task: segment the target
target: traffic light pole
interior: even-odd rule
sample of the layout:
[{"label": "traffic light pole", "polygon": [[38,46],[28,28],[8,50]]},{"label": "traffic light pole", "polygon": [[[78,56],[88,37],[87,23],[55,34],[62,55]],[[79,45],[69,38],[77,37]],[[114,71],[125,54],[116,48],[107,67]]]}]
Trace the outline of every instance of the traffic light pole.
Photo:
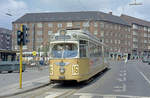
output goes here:
[{"label": "traffic light pole", "polygon": [[[22,87],[22,50],[23,44],[21,42],[20,47],[20,81],[19,79],[20,86],[20,90]],[[21,32],[23,32],[23,26],[21,24]]]}]

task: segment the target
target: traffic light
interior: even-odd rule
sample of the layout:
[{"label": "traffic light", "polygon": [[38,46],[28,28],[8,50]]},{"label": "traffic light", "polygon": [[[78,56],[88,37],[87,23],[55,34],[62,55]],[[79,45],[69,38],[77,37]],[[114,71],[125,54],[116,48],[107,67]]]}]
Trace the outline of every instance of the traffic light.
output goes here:
[{"label": "traffic light", "polygon": [[17,32],[17,45],[21,45],[21,43],[23,39],[23,34],[19,29]]},{"label": "traffic light", "polygon": [[25,45],[29,42],[28,38],[29,34],[26,32],[29,30],[24,24],[23,27],[23,45]]},{"label": "traffic light", "polygon": [[25,45],[29,42],[28,38],[29,34],[26,32],[29,30],[25,25],[21,25],[23,26],[20,28],[22,28],[20,32],[20,30],[17,31],[17,45],[22,45],[20,44]]}]

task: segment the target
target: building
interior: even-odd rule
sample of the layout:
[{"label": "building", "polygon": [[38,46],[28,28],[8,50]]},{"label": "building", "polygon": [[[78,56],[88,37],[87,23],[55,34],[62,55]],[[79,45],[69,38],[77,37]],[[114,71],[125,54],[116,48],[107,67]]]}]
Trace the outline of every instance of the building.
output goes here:
[{"label": "building", "polygon": [[16,38],[17,36],[17,31],[20,27],[21,23],[22,24],[26,25],[29,29],[30,37],[29,35],[30,43],[28,43],[28,45],[23,47],[24,51],[32,52],[33,50],[37,51],[43,47],[47,46],[49,43],[51,34],[56,32],[61,29],[70,28],[79,28],[88,30],[91,33],[101,39],[101,41],[102,41],[109,46],[110,46],[111,57],[116,58],[125,54],[131,54],[131,39],[130,26],[128,23],[118,16],[114,16],[111,12],[109,13],[105,13],[97,11],[82,11],[80,12],[65,12],[45,13],[28,13],[18,19],[12,23],[13,27],[13,49],[18,49]]},{"label": "building", "polygon": [[12,31],[4,28],[0,28],[0,50],[11,50],[12,48]]},{"label": "building", "polygon": [[132,54],[134,58],[140,57],[149,53],[150,53],[150,22],[144,20],[129,16],[125,15],[121,15],[120,17],[124,20],[128,22],[129,25],[130,23],[131,27],[132,40],[131,44],[133,45],[131,45],[132,49]]},{"label": "building", "polygon": [[0,61],[14,60],[15,56],[14,58],[15,53],[12,52],[12,31],[4,28],[0,28]]}]

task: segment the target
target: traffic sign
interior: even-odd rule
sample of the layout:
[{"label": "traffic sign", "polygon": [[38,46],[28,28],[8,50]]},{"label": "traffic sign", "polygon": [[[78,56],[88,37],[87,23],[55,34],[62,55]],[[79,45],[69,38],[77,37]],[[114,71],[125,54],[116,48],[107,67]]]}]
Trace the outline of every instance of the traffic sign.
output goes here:
[{"label": "traffic sign", "polygon": [[33,56],[36,56],[37,52],[36,54],[36,51],[34,51],[32,52]]}]

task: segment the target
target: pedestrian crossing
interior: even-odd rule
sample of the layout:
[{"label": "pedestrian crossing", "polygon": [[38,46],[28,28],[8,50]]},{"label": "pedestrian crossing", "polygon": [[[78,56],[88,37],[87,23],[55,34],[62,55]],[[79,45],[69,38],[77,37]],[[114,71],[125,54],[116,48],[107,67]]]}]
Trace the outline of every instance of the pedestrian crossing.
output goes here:
[{"label": "pedestrian crossing", "polygon": [[[122,95],[105,95],[93,93],[76,93],[72,95],[65,98],[150,98],[150,97],[145,97],[147,96],[143,97],[145,96],[136,96]],[[61,95],[65,92],[52,92],[50,93],[46,93],[48,94],[44,97],[47,98],[59,98],[60,97],[61,98],[61,96],[58,95]]]}]

